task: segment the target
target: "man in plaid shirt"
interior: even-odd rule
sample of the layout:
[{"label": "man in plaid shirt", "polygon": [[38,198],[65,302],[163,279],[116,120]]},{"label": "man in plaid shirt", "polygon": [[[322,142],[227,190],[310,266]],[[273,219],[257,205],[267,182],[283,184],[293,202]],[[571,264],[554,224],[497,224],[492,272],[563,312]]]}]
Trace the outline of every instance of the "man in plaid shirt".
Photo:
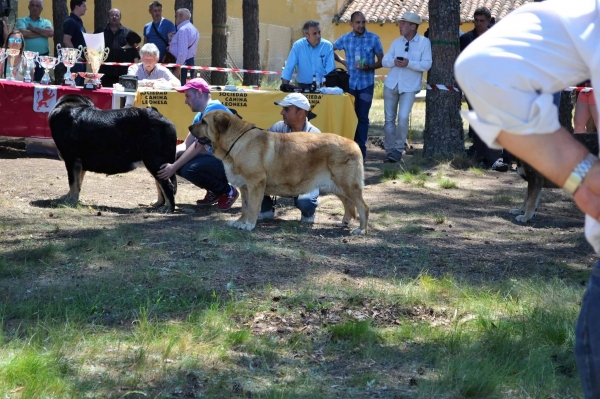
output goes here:
[{"label": "man in plaid shirt", "polygon": [[335,52],[335,59],[346,67],[350,73],[349,91],[355,98],[355,110],[358,120],[358,124],[355,135],[355,142],[359,145],[364,159],[366,155],[366,144],[368,136],[369,122],[368,117],[372,102],[374,89],[374,70],[382,66],[383,48],[379,36],[366,30],[366,19],[362,12],[358,11],[353,13],[349,24],[353,31],[343,35],[334,42],[334,50],[344,50],[346,55],[346,61]]}]

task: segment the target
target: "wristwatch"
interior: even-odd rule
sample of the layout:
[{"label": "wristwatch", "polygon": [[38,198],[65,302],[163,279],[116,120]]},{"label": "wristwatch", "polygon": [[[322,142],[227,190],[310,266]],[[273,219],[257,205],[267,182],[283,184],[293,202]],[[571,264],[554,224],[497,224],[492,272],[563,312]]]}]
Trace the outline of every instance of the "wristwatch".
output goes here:
[{"label": "wristwatch", "polygon": [[573,195],[579,187],[581,183],[596,161],[598,161],[598,157],[590,153],[587,157],[582,160],[573,170],[570,175],[565,182],[562,188],[570,194]]}]

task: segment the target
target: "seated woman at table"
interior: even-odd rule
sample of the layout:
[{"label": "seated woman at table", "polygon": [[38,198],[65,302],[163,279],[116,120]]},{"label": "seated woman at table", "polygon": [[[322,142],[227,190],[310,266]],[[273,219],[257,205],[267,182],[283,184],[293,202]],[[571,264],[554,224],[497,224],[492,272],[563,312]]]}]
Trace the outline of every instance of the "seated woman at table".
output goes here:
[{"label": "seated woman at table", "polygon": [[[7,44],[7,49],[19,49],[20,51],[18,56],[14,57],[13,68],[12,73],[15,80],[20,81],[24,81],[24,76],[26,69],[25,64],[25,60],[23,56],[23,53],[25,45],[24,39],[22,33],[18,30],[14,30],[8,35]],[[12,57],[9,57],[4,61],[3,74],[6,78],[8,71],[8,66]],[[33,79],[34,68],[32,66],[30,73]]]},{"label": "seated woman at table", "polygon": [[163,66],[158,64],[159,58],[159,51],[155,44],[151,43],[147,43],[140,49],[141,63],[130,66],[128,70],[128,75],[134,75],[138,77],[138,86],[148,86],[150,87],[163,86],[179,87],[181,85],[180,80],[173,75],[170,70]]}]

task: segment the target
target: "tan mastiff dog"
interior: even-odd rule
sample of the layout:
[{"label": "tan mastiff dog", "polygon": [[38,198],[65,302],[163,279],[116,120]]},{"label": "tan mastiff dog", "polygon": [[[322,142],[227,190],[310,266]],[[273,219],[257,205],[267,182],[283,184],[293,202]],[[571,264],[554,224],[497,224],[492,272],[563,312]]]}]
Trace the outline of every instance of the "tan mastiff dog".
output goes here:
[{"label": "tan mastiff dog", "polygon": [[268,132],[260,129],[232,114],[222,111],[212,111],[203,116],[202,120],[189,128],[191,134],[200,139],[206,138],[212,142],[214,155],[223,161],[229,182],[240,189],[242,196],[242,214],[238,220],[230,222],[231,226],[246,230],[254,230],[264,194],[291,197],[309,192],[317,187],[324,188],[338,196],[344,205],[345,213],[341,224],[347,225],[352,218],[359,216],[360,224],[351,234],[366,234],[368,221],[369,209],[363,198],[364,176],[362,155],[358,146],[355,142],[334,134],[316,134],[300,132],[284,134]]}]

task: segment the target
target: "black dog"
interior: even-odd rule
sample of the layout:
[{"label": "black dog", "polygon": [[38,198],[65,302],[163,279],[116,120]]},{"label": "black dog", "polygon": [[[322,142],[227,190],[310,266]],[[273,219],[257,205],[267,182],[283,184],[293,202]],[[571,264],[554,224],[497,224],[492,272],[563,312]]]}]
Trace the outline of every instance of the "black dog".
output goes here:
[{"label": "black dog", "polygon": [[[515,220],[519,222],[529,222],[535,215],[541,194],[542,188],[559,188],[547,179],[528,164],[522,161],[517,159],[517,172],[522,178],[528,182],[527,190],[523,204],[520,208],[510,209],[509,214],[518,215]],[[580,142],[593,154],[598,154],[598,133],[586,133],[584,134],[574,134],[573,137]]]},{"label": "black dog", "polygon": [[58,100],[56,106],[49,114],[49,124],[54,141],[67,170],[70,190],[62,199],[74,203],[78,202],[83,179],[86,171],[108,174],[113,174],[129,172],[136,168],[136,163],[141,161],[154,178],[158,191],[158,201],[152,205],[166,212],[173,212],[175,205],[174,197],[177,185],[175,174],[170,180],[161,180],[157,176],[160,166],[165,163],[173,163],[175,159],[177,138],[175,126],[154,108],[133,108],[110,110],[101,110],[95,107],[92,101],[87,97],[79,95],[65,95]]}]

